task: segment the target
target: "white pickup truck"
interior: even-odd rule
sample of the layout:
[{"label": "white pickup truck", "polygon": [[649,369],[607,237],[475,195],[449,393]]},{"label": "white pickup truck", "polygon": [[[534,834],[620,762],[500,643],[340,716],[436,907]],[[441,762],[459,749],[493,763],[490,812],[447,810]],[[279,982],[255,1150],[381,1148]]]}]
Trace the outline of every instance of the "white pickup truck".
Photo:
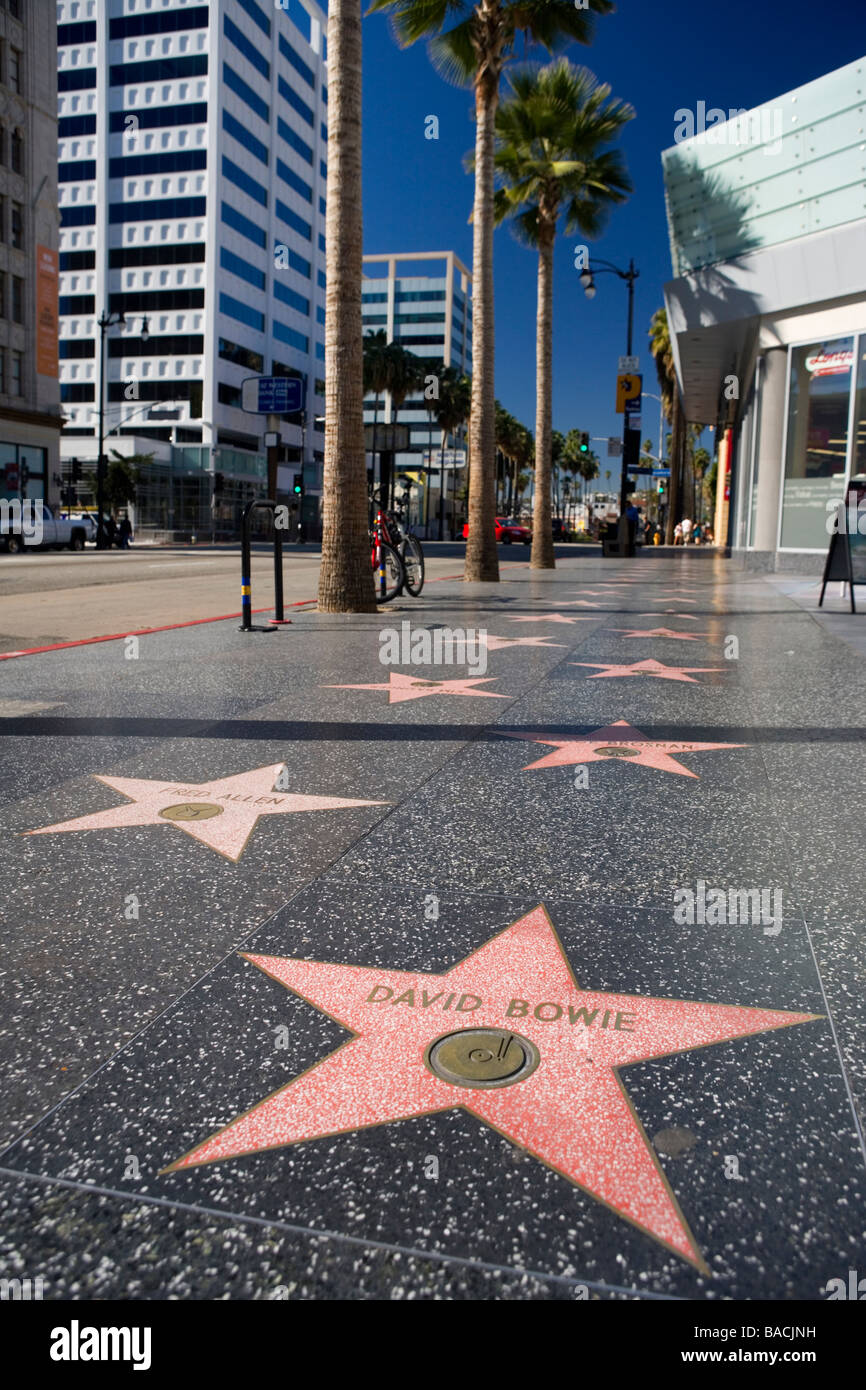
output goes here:
[{"label": "white pickup truck", "polygon": [[0,541],[7,553],[20,553],[28,549],[43,548],[68,548],[74,551],[84,551],[86,536],[86,526],[82,521],[57,518],[51,509],[42,500],[0,502]]}]

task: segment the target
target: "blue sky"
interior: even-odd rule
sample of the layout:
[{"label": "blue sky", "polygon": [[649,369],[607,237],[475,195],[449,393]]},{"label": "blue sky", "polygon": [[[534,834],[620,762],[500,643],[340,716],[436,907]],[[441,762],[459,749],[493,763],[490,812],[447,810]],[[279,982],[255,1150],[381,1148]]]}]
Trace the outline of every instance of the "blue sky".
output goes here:
[{"label": "blue sky", "polygon": [[[751,108],[849,62],[866,53],[866,9],[858,0],[726,0],[718,5],[685,4],[680,0],[619,0],[616,14],[596,19],[596,40],[589,46],[572,46],[567,55],[610,85],[613,95],[631,103],[636,113],[621,142],[635,190],[627,202],[613,210],[605,232],[590,248],[598,256],[626,268],[631,256],[640,272],[635,295],[635,343],[648,392],[655,389],[655,372],[647,347],[647,329],[654,310],[662,304],[662,286],[672,275],[665,217],[660,152],[674,143],[674,112],[680,107]],[[423,44],[399,50],[384,15],[364,19],[364,250],[370,252],[453,249],[471,269],[472,178],[463,171],[463,158],[474,142],[472,93],[445,83],[432,69]],[[555,256],[554,315],[554,426],[564,432],[573,427],[604,437],[621,433],[622,419],[613,409],[617,358],[626,348],[627,286],[614,275],[598,276],[595,300],[586,300],[573,265],[574,239],[559,235]],[[503,405],[534,430],[536,256],[504,227],[496,232],[494,255],[497,341],[496,392]],[[658,405],[645,400],[641,436],[658,439]],[[439,117],[439,141],[424,139],[425,117]],[[597,446],[604,470],[608,465],[602,444]]]}]

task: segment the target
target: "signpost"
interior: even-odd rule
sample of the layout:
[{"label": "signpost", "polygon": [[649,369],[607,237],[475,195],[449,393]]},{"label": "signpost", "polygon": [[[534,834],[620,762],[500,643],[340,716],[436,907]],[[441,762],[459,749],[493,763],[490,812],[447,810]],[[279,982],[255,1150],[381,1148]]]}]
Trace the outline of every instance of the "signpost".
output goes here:
[{"label": "signpost", "polygon": [[622,440],[616,436],[610,436],[607,441],[607,457],[621,457],[622,453]]},{"label": "signpost", "polygon": [[845,499],[839,506],[824,568],[819,606],[822,606],[827,583],[838,579],[848,584],[851,612],[856,613],[854,584],[866,584],[866,475],[857,475],[848,481]]},{"label": "signpost", "polygon": [[242,383],[242,409],[248,413],[267,415],[265,438],[267,460],[268,496],[271,501],[275,501],[278,487],[278,471],[281,443],[280,416],[304,411],[305,379],[300,377],[260,376],[245,379]]}]

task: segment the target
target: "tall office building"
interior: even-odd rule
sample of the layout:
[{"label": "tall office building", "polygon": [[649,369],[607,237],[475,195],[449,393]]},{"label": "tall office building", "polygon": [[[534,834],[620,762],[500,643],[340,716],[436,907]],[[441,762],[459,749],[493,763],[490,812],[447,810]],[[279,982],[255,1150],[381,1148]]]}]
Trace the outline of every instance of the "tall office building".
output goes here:
[{"label": "tall office building", "polygon": [[0,0],[0,499],[39,498],[56,501],[61,416],[59,400],[57,346],[57,249],[58,245],[56,75],[53,63],[44,61],[55,43],[54,7],[39,0]]},{"label": "tall office building", "polygon": [[154,452],[154,462],[143,471],[137,502],[139,528],[202,532],[215,515],[231,530],[246,497],[263,494],[266,471],[262,435],[266,420],[241,410],[241,383],[256,374],[301,376],[306,384],[306,433],[285,431],[303,451],[311,493],[324,443],[313,422],[324,415],[324,307],[326,140],[326,16],[313,0],[210,0],[61,0],[58,5],[59,105],[61,396],[69,422],[64,434],[63,457],[97,458],[101,313],[124,313],[125,324],[106,331],[106,451]]},{"label": "tall office building", "polygon": [[[389,342],[394,341],[420,357],[472,375],[472,274],[453,252],[440,252],[366,254],[363,259],[366,274],[362,286],[362,314],[364,334],[384,329]],[[377,401],[371,394],[364,399],[365,424],[395,422],[409,427],[409,450],[395,455],[395,469],[411,476],[421,491],[414,496],[413,523],[438,534],[439,494],[444,489],[449,498],[447,512],[451,511],[450,498],[465,475],[460,435],[452,438],[444,472],[430,473],[440,459],[441,434],[433,410],[421,390],[405,401],[395,413],[388,392]],[[431,270],[434,274],[417,274],[420,269]]]}]

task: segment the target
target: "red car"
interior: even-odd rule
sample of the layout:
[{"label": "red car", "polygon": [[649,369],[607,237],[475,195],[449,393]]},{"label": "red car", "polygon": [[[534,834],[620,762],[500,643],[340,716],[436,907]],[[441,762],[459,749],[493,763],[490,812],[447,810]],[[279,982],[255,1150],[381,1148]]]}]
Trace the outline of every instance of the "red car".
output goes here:
[{"label": "red car", "polygon": [[[518,541],[528,545],[532,542],[532,533],[528,528],[516,520],[498,517],[495,520],[495,537],[497,542],[508,544]],[[468,538],[469,526],[467,522],[463,529],[463,536],[464,540]]]}]

